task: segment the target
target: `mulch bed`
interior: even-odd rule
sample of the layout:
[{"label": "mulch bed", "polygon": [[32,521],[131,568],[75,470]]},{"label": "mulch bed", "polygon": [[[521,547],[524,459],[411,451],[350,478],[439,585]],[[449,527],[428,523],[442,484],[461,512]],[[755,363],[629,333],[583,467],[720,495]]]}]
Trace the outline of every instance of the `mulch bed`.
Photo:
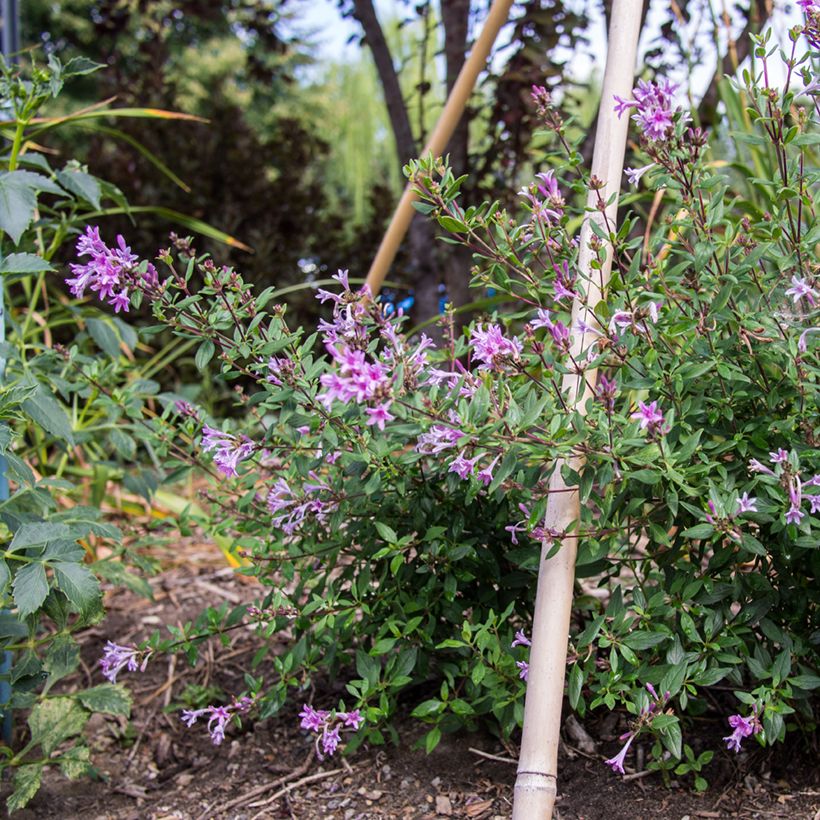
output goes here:
[{"label": "mulch bed", "polygon": [[[233,632],[228,648],[213,642],[194,669],[181,658],[151,662],[145,673],[121,678],[132,690],[135,702],[131,722],[94,715],[89,728],[98,779],[69,782],[56,772],[47,774],[40,794],[15,818],[71,818],[119,820],[295,818],[299,820],[352,820],[462,818],[493,820],[510,817],[515,769],[510,750],[488,734],[447,735],[431,756],[413,747],[424,731],[415,721],[399,721],[402,747],[362,748],[348,759],[341,756],[320,762],[314,757],[311,739],[299,728],[295,704],[272,719],[247,723],[240,732],[232,727],[222,747],[213,747],[201,723],[187,730],[178,717],[182,691],[193,684],[230,693],[241,689],[243,669],[258,647],[251,629]],[[633,820],[637,818],[782,818],[820,820],[820,794],[815,753],[781,746],[775,753],[755,749],[735,756],[719,750],[706,775],[712,785],[704,796],[691,791],[686,781],[666,787],[657,773],[638,772],[624,779],[614,775],[602,761],[619,749],[612,719],[568,726],[560,766],[556,820]],[[255,591],[226,568],[219,552],[206,544],[188,544],[171,567],[152,580],[153,602],[118,588],[107,593],[108,619],[83,636],[84,679],[74,684],[102,682],[96,665],[104,640],[137,641],[158,627],[191,619],[206,605],[252,601]],[[709,748],[719,749],[719,736],[710,739]]]}]

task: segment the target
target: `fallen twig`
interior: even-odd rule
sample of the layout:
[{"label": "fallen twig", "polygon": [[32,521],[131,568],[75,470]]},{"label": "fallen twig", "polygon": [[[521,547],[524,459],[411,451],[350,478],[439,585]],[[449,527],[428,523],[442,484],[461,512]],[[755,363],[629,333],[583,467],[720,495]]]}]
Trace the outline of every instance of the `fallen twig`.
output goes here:
[{"label": "fallen twig", "polygon": [[[269,798],[260,802],[249,804],[248,808],[256,808],[268,806],[291,791],[303,785],[314,782],[342,773],[345,769],[339,768],[324,772],[320,772],[304,777],[297,781],[289,784],[281,789]],[[263,814],[259,812],[250,819],[255,820]]]},{"label": "fallen twig", "polygon": [[481,750],[470,747],[469,746],[468,751],[481,757],[491,760],[503,763],[517,764],[518,761],[515,759],[502,757],[500,756],[485,752]]},{"label": "fallen twig", "polygon": [[[225,811],[244,804],[294,778],[303,775],[309,767],[314,755],[314,750],[311,748],[310,752],[303,763],[297,768],[287,774],[268,783],[254,788],[242,795],[220,806],[220,811]],[[210,811],[214,804],[210,804],[196,820],[204,820],[211,816]]]}]

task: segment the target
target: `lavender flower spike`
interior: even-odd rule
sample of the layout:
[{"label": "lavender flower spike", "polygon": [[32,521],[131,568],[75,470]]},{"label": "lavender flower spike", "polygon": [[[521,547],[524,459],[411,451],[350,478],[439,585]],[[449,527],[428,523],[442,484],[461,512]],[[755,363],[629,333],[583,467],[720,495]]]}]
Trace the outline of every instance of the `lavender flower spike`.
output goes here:
[{"label": "lavender flower spike", "polygon": [[139,670],[140,672],[144,672],[152,651],[143,652],[134,647],[122,646],[107,640],[104,650],[103,655],[99,662],[103,676],[112,683],[116,683],[117,675],[125,668],[132,672]]}]

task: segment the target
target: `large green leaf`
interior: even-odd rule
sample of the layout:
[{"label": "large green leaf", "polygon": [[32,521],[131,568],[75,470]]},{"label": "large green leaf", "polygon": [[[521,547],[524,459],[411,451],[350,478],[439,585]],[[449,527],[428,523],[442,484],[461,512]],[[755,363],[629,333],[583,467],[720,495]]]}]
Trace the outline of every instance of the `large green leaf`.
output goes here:
[{"label": "large green leaf", "polygon": [[38,610],[48,594],[49,588],[44,565],[38,562],[32,562],[25,566],[16,573],[12,586],[14,599],[20,617],[24,617]]},{"label": "large green leaf", "polygon": [[115,715],[130,716],[132,701],[131,695],[125,687],[120,684],[109,684],[100,685],[78,692],[77,697],[86,708],[94,712],[100,712]]},{"label": "large green leaf", "polygon": [[54,572],[56,584],[65,594],[71,602],[82,612],[86,612],[92,609],[100,596],[100,589],[99,582],[87,566],[79,563],[63,562],[55,562],[51,565]]},{"label": "large green leaf", "polygon": [[54,269],[50,263],[38,255],[29,253],[18,253],[9,255],[0,261],[0,273],[7,274],[23,274],[53,271]]},{"label": "large green leaf", "polygon": [[40,787],[43,764],[30,764],[21,766],[16,770],[14,778],[14,790],[7,800],[7,807],[9,814],[24,807],[34,796]]},{"label": "large green leaf", "polygon": [[90,715],[71,697],[55,697],[40,701],[32,710],[28,720],[32,741],[40,744],[46,756],[50,756],[59,744],[68,738],[80,734]]},{"label": "large green leaf", "polygon": [[11,239],[15,245],[19,243],[20,238],[31,222],[34,216],[36,205],[36,194],[25,177],[26,172],[20,171],[14,171],[0,176],[0,227]]},{"label": "large green leaf", "polygon": [[28,414],[31,419],[56,438],[61,440],[73,446],[74,442],[71,424],[64,408],[44,386],[39,384],[35,388],[33,395],[22,403],[23,410]]}]

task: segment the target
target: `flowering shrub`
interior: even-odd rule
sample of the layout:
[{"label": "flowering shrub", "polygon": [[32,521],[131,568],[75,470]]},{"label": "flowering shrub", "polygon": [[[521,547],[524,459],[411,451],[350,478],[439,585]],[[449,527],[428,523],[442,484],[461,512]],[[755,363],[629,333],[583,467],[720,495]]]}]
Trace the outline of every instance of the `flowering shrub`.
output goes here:
[{"label": "flowering shrub", "polygon": [[[346,704],[324,710],[308,703],[299,717],[325,755],[336,751],[343,726],[355,732],[347,744],[381,743],[401,700],[413,695],[415,717],[430,724],[425,747],[432,750],[444,731],[491,720],[507,735],[521,722],[527,670],[525,651],[541,542],[578,537],[578,594],[568,660],[568,702],[579,712],[622,706],[632,717],[623,749],[607,763],[623,773],[635,736],[653,734],[653,767],[693,775],[698,789],[712,752],[695,755],[683,739],[690,717],[716,711],[733,730],[725,742],[735,752],[747,738],[770,744],[783,739],[792,721],[814,721],[811,691],[817,687],[817,598],[820,466],[818,394],[817,143],[810,56],[796,57],[803,30],[794,31],[784,87],[767,84],[767,38],[755,42],[755,70],[741,90],[723,90],[729,117],[739,110],[736,139],[726,144],[693,127],[668,82],[638,84],[632,100],[603,101],[635,119],[643,164],[627,178],[646,187],[621,225],[595,229],[593,271],[577,270],[578,246],[568,227],[588,189],[598,192],[601,212],[609,192],[587,177],[544,88],[534,90],[535,103],[556,140],[547,171],[523,191],[523,218],[489,203],[465,209],[457,202],[460,182],[440,160],[426,158],[407,166],[426,212],[474,253],[476,285],[507,296],[507,311],[479,319],[460,336],[448,314],[440,348],[339,273],[337,289],[317,293],[331,311],[314,334],[290,327],[284,307],[270,305],[270,290],[254,295],[235,271],[217,267],[181,240],[159,254],[161,273],[106,248],[93,256],[88,281],[100,281],[109,259],[119,259],[116,287],[177,334],[198,341],[197,365],[239,382],[240,411],[233,420],[203,422],[201,410],[167,396],[163,415],[152,420],[150,442],[177,477],[197,457],[212,475],[210,529],[235,539],[261,592],[252,615],[245,606],[208,618],[214,632],[255,618],[261,642],[288,626],[293,641],[287,653],[270,656],[272,676],[247,675],[248,694],[261,718],[274,714],[321,673],[346,680]],[[586,460],[580,473],[564,466],[564,480],[580,489],[582,517],[563,533],[544,522],[551,470],[578,454]],[[605,239],[615,244],[615,268],[608,298],[582,328],[570,310],[600,268]],[[568,407],[559,384],[567,372],[589,378],[595,395],[583,416]],[[200,636],[190,623],[170,635],[195,658]],[[209,728],[221,740],[233,711],[209,709]],[[578,359],[570,356],[570,337],[582,330],[592,341]],[[158,634],[146,648],[168,647]],[[747,165],[772,171],[754,176]]]}]

